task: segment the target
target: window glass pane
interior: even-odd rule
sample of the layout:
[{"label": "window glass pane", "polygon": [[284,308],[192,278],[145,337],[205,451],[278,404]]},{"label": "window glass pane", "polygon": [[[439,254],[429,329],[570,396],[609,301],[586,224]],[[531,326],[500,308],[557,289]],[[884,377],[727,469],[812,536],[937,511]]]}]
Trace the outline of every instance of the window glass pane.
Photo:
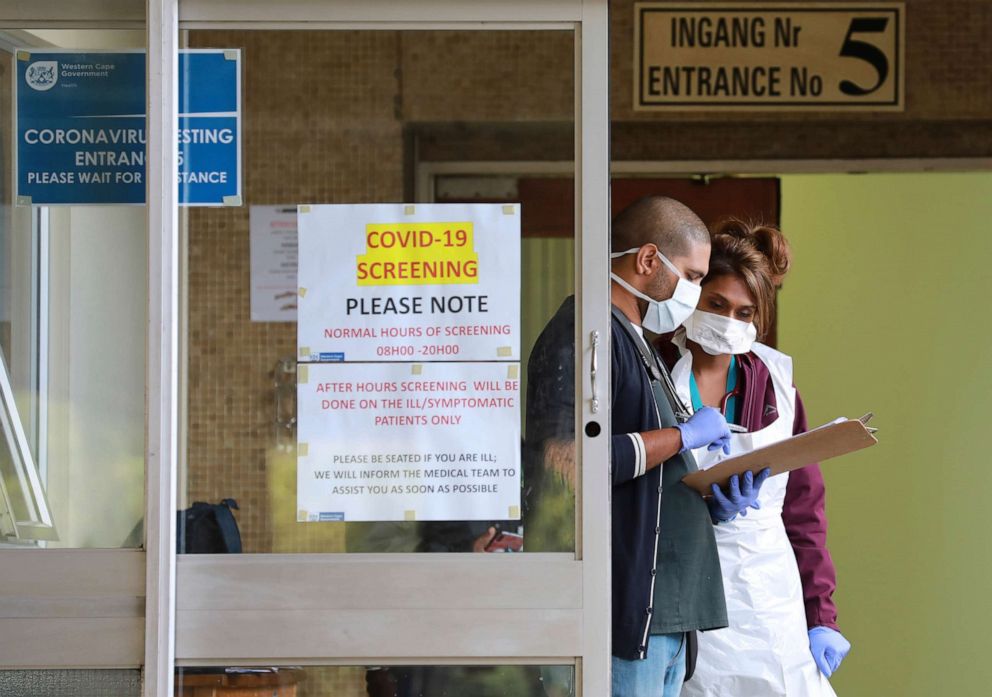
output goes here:
[{"label": "window glass pane", "polygon": [[247,694],[250,689],[276,697],[322,697],[327,694],[336,697],[438,697],[460,695],[476,697],[570,697],[575,694],[573,666],[505,666],[378,666],[372,667],[332,666],[264,668],[233,667],[203,668],[178,668],[176,678],[177,694],[181,697],[196,697],[201,694],[232,695]]},{"label": "window glass pane", "polygon": [[[529,408],[528,371],[558,369],[571,380],[574,357],[547,356],[535,368],[531,355],[541,331],[556,312],[571,313],[574,289],[574,195],[571,182],[574,159],[574,43],[569,31],[192,31],[183,35],[188,47],[240,49],[243,75],[243,206],[187,209],[183,227],[186,248],[185,445],[180,487],[180,506],[235,500],[218,513],[237,519],[243,552],[472,552],[486,546],[497,523],[502,536],[489,549],[522,544],[523,552],[574,550],[574,400],[570,384],[563,401],[546,400],[538,411]],[[519,430],[492,434],[506,451],[521,447],[521,510],[503,520],[308,521],[298,504],[297,393],[301,346],[297,344],[296,278],[275,272],[296,268],[295,206],[302,204],[415,203],[520,204],[520,256],[520,292]],[[298,486],[382,484],[355,467],[355,479],[339,478]],[[213,526],[200,511],[187,514],[187,535]],[[365,363],[370,379],[387,373],[384,363]],[[570,329],[558,342],[575,346]],[[435,358],[422,358],[427,375]],[[400,388],[398,398],[419,397]],[[404,473],[392,484],[409,484]]]},{"label": "window glass pane", "polygon": [[[4,362],[4,377],[14,397],[4,407],[12,425],[2,433],[3,482],[9,504],[0,496],[0,515],[28,520],[49,517],[50,527],[0,525],[0,542],[57,547],[140,547],[144,493],[145,342],[147,297],[146,213],[143,205],[90,205],[101,197],[75,177],[106,172],[115,147],[98,143],[114,129],[113,118],[86,118],[68,91],[110,103],[121,95],[103,83],[106,62],[88,55],[144,48],[144,32],[125,30],[0,30],[0,191],[0,348]],[[144,104],[143,59],[139,59],[126,99]],[[17,158],[24,175],[20,190],[15,179],[13,147],[33,147]],[[138,113],[136,160],[144,161],[142,126]],[[23,94],[53,96],[51,101],[36,100],[28,110]],[[21,95],[22,112],[15,134],[16,84]],[[29,176],[33,198],[24,196]],[[17,432],[22,433],[25,447],[17,445]],[[143,201],[143,186],[135,189]]]}]

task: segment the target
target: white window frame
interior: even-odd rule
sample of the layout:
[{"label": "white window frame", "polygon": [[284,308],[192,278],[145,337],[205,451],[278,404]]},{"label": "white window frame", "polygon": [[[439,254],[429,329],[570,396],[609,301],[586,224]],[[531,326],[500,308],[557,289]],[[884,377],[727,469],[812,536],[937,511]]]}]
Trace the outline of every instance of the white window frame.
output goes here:
[{"label": "white window frame", "polygon": [[[0,521],[9,520],[0,523],[0,535],[4,535],[6,529],[15,541],[28,542],[44,540],[57,540],[58,536],[45,491],[14,396],[6,360],[0,352],[0,430],[7,446],[17,478],[17,492],[10,492],[0,477]],[[11,496],[18,492],[28,509],[26,518],[20,519],[16,516]]]},{"label": "white window frame", "polygon": [[[17,477],[7,484],[0,477],[0,544],[35,544],[59,539],[47,493],[46,464],[47,360],[48,329],[47,264],[47,208],[11,209],[5,212],[5,224],[9,225],[9,252],[15,263],[11,266],[10,289],[14,297],[27,302],[11,303],[12,355],[0,355],[0,432],[6,440],[0,447],[7,449]],[[15,520],[13,499],[24,501],[28,516],[23,520]],[[28,227],[27,234],[14,234],[22,227]],[[5,43],[1,50],[10,51]],[[20,405],[15,387],[19,389]]]}]

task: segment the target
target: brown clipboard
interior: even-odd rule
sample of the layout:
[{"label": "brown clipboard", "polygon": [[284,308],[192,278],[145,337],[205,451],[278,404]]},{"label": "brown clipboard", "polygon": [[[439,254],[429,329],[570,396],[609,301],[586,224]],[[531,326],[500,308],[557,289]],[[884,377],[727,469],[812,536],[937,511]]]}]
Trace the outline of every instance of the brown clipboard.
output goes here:
[{"label": "brown clipboard", "polygon": [[839,420],[777,443],[726,459],[710,468],[689,474],[682,481],[705,497],[711,495],[711,485],[715,483],[723,487],[733,475],[751,471],[756,472],[770,467],[772,476],[870,447],[878,443],[874,433],[877,429],[869,428],[866,424],[873,414],[869,413],[860,419],[848,420]]}]

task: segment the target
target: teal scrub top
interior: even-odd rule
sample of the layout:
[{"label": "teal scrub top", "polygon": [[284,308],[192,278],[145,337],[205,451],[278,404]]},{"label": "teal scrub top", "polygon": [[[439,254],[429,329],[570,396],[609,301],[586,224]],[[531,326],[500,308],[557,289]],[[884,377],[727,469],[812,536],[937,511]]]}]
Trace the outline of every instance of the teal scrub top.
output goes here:
[{"label": "teal scrub top", "polygon": [[[725,394],[729,394],[734,390],[737,383],[737,375],[738,371],[736,357],[732,355],[728,372]],[[694,375],[690,371],[690,394],[694,412],[704,407]],[[733,395],[727,400],[726,417],[729,423],[740,424],[737,406],[737,396]]]}]

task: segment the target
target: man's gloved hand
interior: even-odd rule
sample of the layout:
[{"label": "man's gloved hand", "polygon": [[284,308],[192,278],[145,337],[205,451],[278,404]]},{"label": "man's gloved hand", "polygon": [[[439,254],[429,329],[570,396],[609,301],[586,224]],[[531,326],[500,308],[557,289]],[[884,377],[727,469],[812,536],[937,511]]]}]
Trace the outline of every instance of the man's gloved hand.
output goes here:
[{"label": "man's gloved hand", "polygon": [[851,645],[840,632],[825,626],[818,626],[809,630],[810,649],[816,664],[824,675],[829,678],[835,672],[850,650]]},{"label": "man's gloved hand", "polygon": [[687,421],[676,426],[681,433],[682,445],[680,453],[706,445],[711,452],[721,447],[726,455],[730,455],[730,437],[731,433],[725,417],[719,410],[707,406],[696,411]]},{"label": "man's gloved hand", "polygon": [[745,516],[748,508],[760,509],[760,504],[758,500],[761,486],[771,473],[770,468],[765,468],[756,477],[749,471],[744,473],[741,484],[737,475],[733,475],[728,483],[726,496],[716,483],[711,485],[713,495],[708,501],[711,518],[714,523],[726,522],[734,519],[738,514]]}]

